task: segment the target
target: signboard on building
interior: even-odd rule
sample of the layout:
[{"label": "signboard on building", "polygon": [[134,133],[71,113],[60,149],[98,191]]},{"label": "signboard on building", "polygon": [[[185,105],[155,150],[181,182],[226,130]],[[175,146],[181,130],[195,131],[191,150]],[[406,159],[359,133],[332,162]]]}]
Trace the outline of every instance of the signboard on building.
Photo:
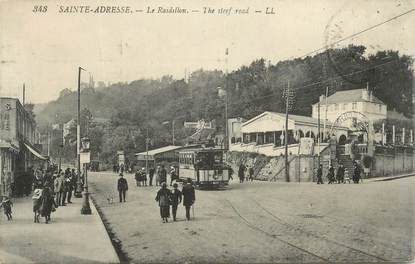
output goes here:
[{"label": "signboard on building", "polygon": [[80,163],[82,164],[86,164],[90,163],[90,152],[81,152],[80,155]]},{"label": "signboard on building", "polygon": [[117,151],[118,160],[118,164],[121,165],[125,164],[125,158],[124,151]]},{"label": "signboard on building", "polygon": [[306,138],[304,137],[300,139],[299,150],[299,154],[302,155],[312,155],[314,152],[314,139],[312,138]]}]

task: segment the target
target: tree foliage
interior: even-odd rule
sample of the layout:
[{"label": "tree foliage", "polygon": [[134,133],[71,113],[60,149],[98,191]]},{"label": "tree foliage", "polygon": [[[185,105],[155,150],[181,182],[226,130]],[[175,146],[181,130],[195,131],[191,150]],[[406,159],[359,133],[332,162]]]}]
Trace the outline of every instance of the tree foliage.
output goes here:
[{"label": "tree foliage", "polygon": [[[332,49],[314,56],[283,61],[271,64],[263,59],[259,59],[226,75],[222,71],[214,70],[208,71],[201,69],[192,72],[188,81],[174,79],[169,75],[156,80],[142,79],[127,83],[119,83],[94,89],[90,87],[82,90],[81,97],[82,109],[87,109],[83,116],[93,120],[97,118],[106,118],[110,120],[105,126],[90,127],[88,132],[94,151],[99,151],[102,159],[111,162],[117,150],[123,150],[131,155],[144,150],[147,128],[152,142],[151,149],[172,143],[172,120],[175,120],[175,136],[179,144],[189,133],[183,126],[183,121],[196,121],[200,119],[215,120],[217,124],[224,124],[225,101],[218,96],[218,86],[227,90],[227,96],[229,117],[241,117],[250,118],[264,111],[285,112],[284,92],[289,86],[292,97],[292,114],[311,115],[311,107],[328,86],[330,95],[336,91],[363,88],[369,83],[370,90],[391,108],[410,118],[412,109],[412,99],[413,59],[405,55],[401,55],[396,51],[380,51],[374,54],[367,54],[364,46],[351,46],[339,49]],[[49,102],[37,116],[38,123],[44,128],[55,122],[66,122],[76,116],[77,93],[64,89],[57,101]],[[225,127],[218,125],[217,129],[222,132]],[[86,130],[83,124],[82,132]]]}]

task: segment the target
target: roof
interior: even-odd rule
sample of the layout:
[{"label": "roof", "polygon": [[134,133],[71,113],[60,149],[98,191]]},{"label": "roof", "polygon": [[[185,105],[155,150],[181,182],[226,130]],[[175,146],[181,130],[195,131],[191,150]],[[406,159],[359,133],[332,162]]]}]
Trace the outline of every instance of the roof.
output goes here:
[{"label": "roof", "polygon": [[[288,119],[298,123],[312,124],[318,126],[318,119],[313,117],[305,116],[298,115],[288,114]],[[242,126],[244,126],[264,116],[264,115],[271,114],[279,116],[281,118],[285,118],[286,114],[284,113],[266,111],[259,115],[254,117],[247,121],[242,124]],[[326,125],[332,125],[333,123],[327,120]],[[320,120],[320,121],[320,126],[322,126],[324,121]],[[348,129],[345,127],[339,126],[335,126],[339,128],[343,128]]]},{"label": "roof", "polygon": [[[291,120],[296,121],[294,122],[307,123],[318,124],[318,119],[313,117],[305,116],[298,115],[288,114],[288,119]],[[285,118],[286,114],[285,113],[281,113],[275,112],[266,111],[259,115],[254,117],[251,119],[243,123],[243,125],[245,125],[254,121],[267,114],[273,114],[283,118]],[[328,120],[326,124],[332,124]]]},{"label": "roof", "polygon": [[[327,97],[327,103],[330,104],[338,103],[353,102],[371,102],[380,104],[384,104],[383,102],[372,94],[372,98],[368,100],[363,98],[362,93],[367,90],[365,89],[356,89],[352,90],[348,90],[338,91],[331,95]],[[324,99],[321,103],[321,104],[325,105],[325,101]]]},{"label": "roof", "polygon": [[137,156],[140,155],[147,155],[151,156],[167,152],[175,150],[182,148],[184,147],[182,146],[177,146],[169,145],[171,146],[167,146],[151,150],[150,149],[147,153],[146,151],[134,154]]}]

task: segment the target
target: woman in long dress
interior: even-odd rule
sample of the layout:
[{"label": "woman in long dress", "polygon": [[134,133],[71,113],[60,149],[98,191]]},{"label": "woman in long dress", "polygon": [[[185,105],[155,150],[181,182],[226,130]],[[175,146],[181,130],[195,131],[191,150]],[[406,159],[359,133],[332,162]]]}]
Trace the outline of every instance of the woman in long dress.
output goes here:
[{"label": "woman in long dress", "polygon": [[165,182],[164,181],[161,185],[161,189],[157,192],[157,195],[155,199],[158,203],[160,208],[160,214],[163,223],[167,223],[170,215],[170,208],[171,200],[170,202],[171,196],[171,192],[167,187]]},{"label": "woman in long dress", "polygon": [[53,209],[54,208],[56,208],[56,204],[53,198],[52,191],[48,185],[46,185],[43,190],[42,197],[41,215],[45,217],[45,222],[46,224],[51,220],[50,216]]}]

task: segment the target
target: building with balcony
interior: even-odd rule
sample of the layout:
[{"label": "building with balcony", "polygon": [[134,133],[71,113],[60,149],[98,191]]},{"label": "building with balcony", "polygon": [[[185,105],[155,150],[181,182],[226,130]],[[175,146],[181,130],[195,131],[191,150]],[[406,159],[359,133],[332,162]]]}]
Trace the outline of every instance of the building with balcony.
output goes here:
[{"label": "building with balcony", "polygon": [[36,129],[36,123],[32,116],[27,112],[18,99],[14,98],[0,97],[0,195],[12,195],[12,191],[16,191],[15,187],[22,181],[24,176],[30,168],[34,166],[36,162],[48,160],[42,156],[39,151],[35,146],[40,143],[39,134]]}]

